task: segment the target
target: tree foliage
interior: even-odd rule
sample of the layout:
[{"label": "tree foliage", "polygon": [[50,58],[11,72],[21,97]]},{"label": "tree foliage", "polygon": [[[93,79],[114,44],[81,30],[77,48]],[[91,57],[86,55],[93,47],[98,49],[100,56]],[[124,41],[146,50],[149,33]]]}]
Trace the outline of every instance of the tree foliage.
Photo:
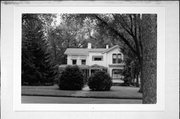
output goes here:
[{"label": "tree foliage", "polygon": [[39,18],[38,15],[34,14],[23,14],[22,17],[22,32],[23,30],[22,37],[22,84],[31,85],[52,85],[53,83],[54,78],[56,74],[54,66],[50,59],[51,59],[50,55],[47,51],[47,43],[44,38],[43,25],[42,27],[43,24]]}]

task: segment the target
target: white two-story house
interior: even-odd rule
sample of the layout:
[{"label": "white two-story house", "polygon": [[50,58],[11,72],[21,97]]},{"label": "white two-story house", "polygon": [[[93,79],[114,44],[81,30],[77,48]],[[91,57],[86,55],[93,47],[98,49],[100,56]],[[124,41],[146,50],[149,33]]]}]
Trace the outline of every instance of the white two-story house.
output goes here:
[{"label": "white two-story house", "polygon": [[104,70],[108,72],[111,77],[112,77],[114,82],[118,82],[119,81],[123,78],[122,71],[125,65],[123,61],[124,59],[124,57],[118,45],[116,45],[110,48],[106,44],[106,48],[95,48],[97,49],[91,48],[91,43],[88,43],[88,48],[67,48],[65,52],[65,53],[67,56],[67,65],[78,65],[81,69],[82,67],[83,71],[86,75],[87,76],[89,76],[97,70]]}]

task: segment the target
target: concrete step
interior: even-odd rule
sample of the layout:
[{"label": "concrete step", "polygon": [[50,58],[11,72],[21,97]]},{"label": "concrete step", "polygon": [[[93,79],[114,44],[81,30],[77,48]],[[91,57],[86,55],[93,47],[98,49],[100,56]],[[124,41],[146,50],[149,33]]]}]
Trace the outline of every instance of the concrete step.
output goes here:
[{"label": "concrete step", "polygon": [[112,82],[113,82],[113,86],[120,86],[125,82],[123,80],[117,79],[113,79]]},{"label": "concrete step", "polygon": [[120,79],[113,79],[112,82],[115,83],[124,83],[124,81]]}]

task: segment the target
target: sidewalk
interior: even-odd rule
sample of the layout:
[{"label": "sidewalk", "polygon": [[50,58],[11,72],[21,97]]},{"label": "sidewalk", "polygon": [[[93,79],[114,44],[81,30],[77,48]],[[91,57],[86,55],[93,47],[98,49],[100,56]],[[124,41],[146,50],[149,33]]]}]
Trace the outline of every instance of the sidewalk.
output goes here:
[{"label": "sidewalk", "polygon": [[78,91],[60,90],[59,90],[57,85],[53,85],[55,86],[22,86],[22,96],[43,96],[60,97],[68,97],[91,98],[95,98],[118,99],[142,99],[142,94],[140,93],[138,93],[139,88],[134,87],[116,86],[112,86],[110,91],[90,91],[88,87],[87,86],[83,88],[83,90]]}]

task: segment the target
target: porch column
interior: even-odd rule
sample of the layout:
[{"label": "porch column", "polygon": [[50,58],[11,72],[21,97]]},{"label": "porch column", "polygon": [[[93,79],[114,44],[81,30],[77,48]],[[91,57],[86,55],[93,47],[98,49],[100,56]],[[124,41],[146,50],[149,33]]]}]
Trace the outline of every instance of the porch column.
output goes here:
[{"label": "porch column", "polygon": [[91,76],[91,68],[89,68],[89,76]]}]

